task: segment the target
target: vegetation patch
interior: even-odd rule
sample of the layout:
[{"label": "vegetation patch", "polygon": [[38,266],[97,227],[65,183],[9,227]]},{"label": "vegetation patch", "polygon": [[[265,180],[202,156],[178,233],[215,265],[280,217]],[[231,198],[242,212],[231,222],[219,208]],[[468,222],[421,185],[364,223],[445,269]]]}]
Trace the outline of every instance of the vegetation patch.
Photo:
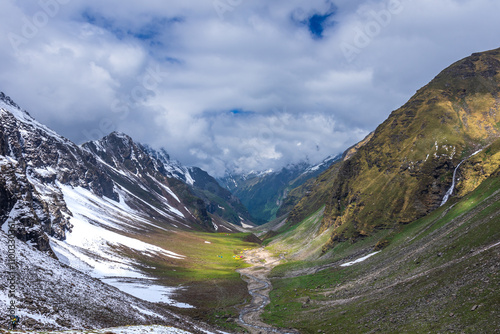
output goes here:
[{"label": "vegetation patch", "polygon": [[132,254],[139,262],[144,264],[144,270],[167,286],[181,287],[183,291],[174,299],[195,306],[195,309],[187,309],[173,308],[176,312],[190,316],[195,319],[209,322],[227,330],[234,331],[239,327],[235,321],[241,308],[250,300],[246,284],[235,270],[248,266],[241,257],[244,250],[259,247],[258,240],[253,234],[248,233],[228,234],[230,233],[170,232],[160,231],[155,234],[149,234],[147,238],[143,237],[145,241],[186,257],[182,259],[174,259],[166,257],[151,257],[138,254]]},{"label": "vegetation patch", "polygon": [[[330,265],[322,260],[305,263],[291,262],[273,268],[271,302],[265,309],[264,320],[276,326],[297,328],[302,333],[367,333],[372,332],[395,333],[451,332],[478,333],[494,333],[500,326],[500,320],[498,285],[500,281],[500,248],[497,244],[500,240],[500,175],[496,174],[483,182],[475,191],[459,200],[455,200],[413,223],[401,225],[392,230],[382,230],[353,244],[346,242],[340,243],[327,253]],[[340,267],[341,263],[359,258],[377,244],[385,244],[381,252],[363,262],[347,267]]]}]

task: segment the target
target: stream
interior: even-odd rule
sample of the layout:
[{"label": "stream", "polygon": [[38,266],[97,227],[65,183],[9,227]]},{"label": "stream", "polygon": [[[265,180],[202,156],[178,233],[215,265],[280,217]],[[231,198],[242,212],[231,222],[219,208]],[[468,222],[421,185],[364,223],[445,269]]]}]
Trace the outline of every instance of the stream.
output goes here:
[{"label": "stream", "polygon": [[239,323],[244,327],[252,334],[280,333],[281,334],[297,334],[298,331],[291,329],[280,329],[264,323],[261,319],[261,315],[265,306],[270,303],[269,294],[272,289],[272,285],[268,278],[270,272],[274,267],[280,263],[283,258],[278,259],[272,258],[268,251],[262,248],[245,252],[245,257],[247,262],[253,266],[247,268],[238,270],[242,278],[248,285],[248,291],[252,298],[251,302],[241,310],[239,317]]}]

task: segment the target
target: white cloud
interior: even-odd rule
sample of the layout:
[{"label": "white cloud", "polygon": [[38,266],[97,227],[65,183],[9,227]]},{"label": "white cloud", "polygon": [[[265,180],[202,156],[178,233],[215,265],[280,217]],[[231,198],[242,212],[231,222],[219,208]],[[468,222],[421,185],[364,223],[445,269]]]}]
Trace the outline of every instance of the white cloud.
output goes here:
[{"label": "white cloud", "polygon": [[[214,7],[214,1],[148,1],[46,0],[42,3],[60,4],[48,11],[37,0],[18,2],[5,1],[0,4],[0,39],[2,71],[0,88],[40,120],[78,143],[117,129],[126,132],[137,140],[166,148],[172,156],[185,163],[199,166],[219,175],[227,168],[262,170],[309,158],[313,162],[343,150],[371,131],[395,109],[448,65],[470,53],[498,47],[500,2],[488,0],[467,1],[393,0],[282,1],[246,0],[239,2],[219,0],[227,5],[222,15]],[[314,38],[305,22],[315,14],[323,15],[334,12],[324,30],[322,39]],[[357,47],[353,58],[347,58],[341,46],[347,44]],[[22,43],[13,48],[9,36],[21,36]],[[36,32],[27,35],[30,24],[35,24]]]}]

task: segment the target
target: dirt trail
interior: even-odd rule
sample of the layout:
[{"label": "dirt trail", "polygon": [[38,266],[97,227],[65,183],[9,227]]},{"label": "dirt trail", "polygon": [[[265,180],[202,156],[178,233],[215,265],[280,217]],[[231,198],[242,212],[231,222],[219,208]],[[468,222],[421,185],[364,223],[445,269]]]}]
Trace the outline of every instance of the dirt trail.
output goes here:
[{"label": "dirt trail", "polygon": [[249,292],[252,297],[251,303],[242,309],[239,318],[239,323],[244,327],[252,334],[265,334],[269,333],[296,334],[300,332],[292,329],[278,329],[262,322],[260,317],[265,306],[270,303],[269,294],[272,288],[271,284],[268,278],[269,273],[274,267],[280,263],[283,258],[281,255],[279,259],[273,258],[269,252],[263,248],[260,248],[244,252],[246,262],[252,265],[252,267],[238,270],[243,280],[247,282]]}]

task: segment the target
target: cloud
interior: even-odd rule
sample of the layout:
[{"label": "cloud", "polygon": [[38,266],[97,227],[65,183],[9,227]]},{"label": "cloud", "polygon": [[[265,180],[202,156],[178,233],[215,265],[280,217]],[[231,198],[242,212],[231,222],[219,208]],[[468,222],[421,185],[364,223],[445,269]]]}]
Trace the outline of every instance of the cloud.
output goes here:
[{"label": "cloud", "polygon": [[0,87],[39,120],[77,143],[103,136],[114,130],[126,132],[138,141],[165,148],[174,157],[186,164],[199,166],[218,176],[228,169],[244,171],[276,168],[306,159],[316,162],[331,154],[337,154],[364,137],[415,92],[451,63],[474,52],[498,47],[499,22],[496,16],[500,9],[499,2],[487,0],[468,1],[352,0],[292,0],[284,2],[258,0],[162,1],[33,0],[20,2],[3,1],[0,5],[0,39],[2,71]]}]

